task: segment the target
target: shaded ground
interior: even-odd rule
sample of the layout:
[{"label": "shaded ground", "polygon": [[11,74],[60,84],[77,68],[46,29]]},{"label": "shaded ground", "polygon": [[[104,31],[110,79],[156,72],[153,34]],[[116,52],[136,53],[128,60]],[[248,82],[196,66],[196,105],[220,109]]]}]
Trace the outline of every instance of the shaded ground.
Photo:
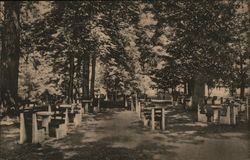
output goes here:
[{"label": "shaded ground", "polygon": [[229,126],[215,126],[194,122],[192,114],[184,112],[180,106],[176,108],[169,108],[168,119],[169,124],[165,132],[160,130],[152,131],[148,128],[144,128],[135,113],[119,109],[112,109],[96,115],[86,115],[81,126],[76,129],[71,129],[69,135],[61,140],[49,139],[39,145],[32,145],[28,144],[22,145],[17,144],[18,140],[18,125],[6,126],[1,125],[0,152],[0,159],[21,159],[25,160],[34,159],[51,159],[94,160],[155,160],[159,159],[166,160],[208,160],[249,160],[250,154],[250,133],[247,125]]}]

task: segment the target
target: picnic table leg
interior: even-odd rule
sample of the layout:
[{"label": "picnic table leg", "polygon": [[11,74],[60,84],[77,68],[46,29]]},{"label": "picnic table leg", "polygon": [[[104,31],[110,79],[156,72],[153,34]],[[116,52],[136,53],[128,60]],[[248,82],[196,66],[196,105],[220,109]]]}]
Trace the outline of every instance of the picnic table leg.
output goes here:
[{"label": "picnic table leg", "polygon": [[68,112],[68,108],[66,108],[65,117],[65,124],[68,125],[69,121]]},{"label": "picnic table leg", "polygon": [[162,108],[162,118],[161,121],[162,119],[161,125],[162,123],[162,130],[165,130],[165,110],[166,109]]},{"label": "picnic table leg", "polygon": [[142,119],[143,119],[143,123],[145,127],[146,126],[148,125],[148,121],[144,115]]},{"label": "picnic table leg", "polygon": [[24,117],[24,113],[20,113],[20,137],[19,144],[23,144],[27,139],[26,133],[25,122]]},{"label": "picnic table leg", "polygon": [[83,103],[79,103],[80,107],[80,111],[81,117],[83,116],[84,112],[84,110]]},{"label": "picnic table leg", "polygon": [[48,108],[48,112],[51,113],[51,105],[49,105]]},{"label": "picnic table leg", "polygon": [[246,115],[247,113],[246,118],[248,122],[249,120],[249,98],[247,98],[246,101]]},{"label": "picnic table leg", "polygon": [[134,111],[134,107],[133,98],[131,98],[131,111]]},{"label": "picnic table leg", "polygon": [[214,120],[213,118],[213,123],[218,124],[219,122],[219,110],[218,109],[214,109],[213,114]]},{"label": "picnic table leg", "polygon": [[136,112],[138,113],[139,112],[138,105],[138,99],[136,94],[135,96],[135,102]]},{"label": "picnic table leg", "polygon": [[38,126],[37,123],[37,118],[36,113],[33,113],[32,116],[32,143],[37,143],[38,142],[37,131]]},{"label": "picnic table leg", "polygon": [[85,103],[85,105],[84,112],[87,113],[88,113],[88,109],[89,107],[88,103]]},{"label": "picnic table leg", "polygon": [[142,112],[142,119],[144,126],[147,126],[148,124],[148,120],[147,120],[144,112]]},{"label": "picnic table leg", "polygon": [[100,112],[100,98],[98,98],[98,102],[97,107],[98,112]]},{"label": "picnic table leg", "polygon": [[128,97],[124,96],[124,107],[127,108],[128,106],[127,98]]},{"label": "picnic table leg", "polygon": [[141,118],[141,105],[139,101],[138,103],[138,113],[140,120]]},{"label": "picnic table leg", "polygon": [[45,127],[46,131],[45,129],[45,134],[48,135],[49,135],[49,122],[51,121],[51,117],[49,116],[45,118],[42,120],[42,126]]},{"label": "picnic table leg", "polygon": [[151,113],[151,130],[155,130],[155,110],[156,109],[152,108]]}]

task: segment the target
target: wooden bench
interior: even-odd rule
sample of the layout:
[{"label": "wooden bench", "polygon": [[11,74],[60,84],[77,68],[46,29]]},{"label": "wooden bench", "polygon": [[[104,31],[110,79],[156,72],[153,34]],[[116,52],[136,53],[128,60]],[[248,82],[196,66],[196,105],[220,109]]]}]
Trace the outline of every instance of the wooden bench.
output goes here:
[{"label": "wooden bench", "polygon": [[75,128],[76,127],[80,125],[82,121],[83,109],[81,105],[82,104],[71,104],[70,106],[69,104],[68,111],[68,115],[69,123],[74,123]]},{"label": "wooden bench", "polygon": [[177,100],[177,104],[180,105],[184,105],[184,102],[185,96],[178,96]]},{"label": "wooden bench", "polygon": [[[48,133],[48,124],[50,120],[48,117],[50,116],[50,106],[37,106],[35,105],[31,106],[27,105],[25,106],[24,106],[20,114],[20,136],[19,143],[22,144],[26,142],[36,143],[40,143],[41,142],[45,139],[46,133]],[[41,112],[46,113],[47,113],[46,118],[40,114]]]},{"label": "wooden bench", "polygon": [[152,106],[148,107],[144,107],[142,111],[143,112],[142,117],[144,126],[148,126],[151,125],[151,130],[155,130],[156,129],[156,125],[159,124],[160,128],[163,130],[165,130],[166,126],[166,116],[165,107],[159,107]]},{"label": "wooden bench", "polygon": [[192,106],[192,97],[190,96],[186,96],[184,99],[184,106],[186,110],[190,109]]},{"label": "wooden bench", "polygon": [[99,112],[100,110],[100,98],[98,97],[96,98],[94,98],[93,101],[92,106],[93,104],[93,112]]},{"label": "wooden bench", "polygon": [[54,109],[54,113],[49,124],[49,136],[52,137],[56,137],[58,139],[62,138],[67,135],[68,125],[68,108],[66,107],[60,107],[60,105],[57,105]]},{"label": "wooden bench", "polygon": [[169,96],[164,99],[151,99],[151,102],[158,105],[169,106],[173,106],[174,104],[173,97],[171,96]]},{"label": "wooden bench", "polygon": [[133,97],[130,97],[128,100],[128,104],[130,107],[128,108],[132,111],[135,111],[135,102]]},{"label": "wooden bench", "polygon": [[[211,122],[215,123],[216,124],[221,124],[236,125],[239,120],[237,119],[241,119],[241,109],[242,105],[245,105],[246,107],[246,104],[241,104],[237,103],[230,99],[220,98],[209,98],[205,100],[205,105],[203,106],[198,105],[198,121],[201,122],[205,122],[205,123],[210,121],[208,116],[209,114],[211,118]],[[242,116],[247,115],[245,110],[245,112]],[[247,119],[247,116],[246,117],[245,119]]]},{"label": "wooden bench", "polygon": [[235,121],[240,122],[248,122],[249,120],[249,98],[245,98],[244,100],[236,101],[238,108],[238,114],[236,118],[238,119]]},{"label": "wooden bench", "polygon": [[81,101],[84,107],[84,113],[88,113],[89,111],[90,105],[91,107],[93,103],[93,99],[86,99]]}]

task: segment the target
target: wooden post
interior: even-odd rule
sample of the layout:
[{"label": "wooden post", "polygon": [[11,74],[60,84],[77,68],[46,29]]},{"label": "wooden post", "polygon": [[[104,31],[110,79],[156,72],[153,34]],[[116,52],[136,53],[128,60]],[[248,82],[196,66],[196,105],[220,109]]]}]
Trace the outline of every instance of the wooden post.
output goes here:
[{"label": "wooden post", "polygon": [[78,104],[80,108],[81,117],[83,115],[84,111],[83,104],[81,103]]},{"label": "wooden post", "polygon": [[249,120],[249,98],[247,98],[246,101],[246,115],[247,113],[246,118],[248,122]]},{"label": "wooden post", "polygon": [[82,121],[83,112],[84,112],[82,107],[80,105],[80,110],[79,119],[79,123],[78,121],[79,125],[80,125]]},{"label": "wooden post", "polygon": [[86,101],[84,107],[84,113],[87,114],[89,109],[89,105]]},{"label": "wooden post", "polygon": [[37,118],[36,113],[33,113],[32,116],[32,143],[38,143],[38,138],[37,135],[38,137],[37,132],[38,127],[37,122]]},{"label": "wooden post", "polygon": [[155,130],[155,110],[153,107],[151,110],[151,130]]},{"label": "wooden post", "polygon": [[26,130],[25,124],[24,113],[20,113],[20,137],[19,144],[23,144],[27,139]]},{"label": "wooden post", "polygon": [[128,107],[127,96],[125,94],[124,99],[124,107],[127,108]]},{"label": "wooden post", "polygon": [[51,105],[48,105],[48,112],[51,113]]},{"label": "wooden post", "polygon": [[94,106],[93,105],[93,101],[94,101],[92,97],[91,100],[89,104],[89,108],[92,108],[92,110]]},{"label": "wooden post", "polygon": [[45,132],[46,130],[45,134],[48,135],[49,135],[49,123],[51,120],[50,116],[46,117],[44,117],[42,121],[42,126],[46,128],[46,129]]},{"label": "wooden post", "polygon": [[100,112],[100,98],[98,98],[98,102],[97,107],[98,112]]},{"label": "wooden post", "polygon": [[65,115],[65,124],[68,125],[69,121],[68,112],[68,108],[66,108]]},{"label": "wooden post", "polygon": [[79,113],[75,114],[74,121],[74,125],[76,128],[79,124],[79,114],[77,114]]},{"label": "wooden post", "polygon": [[219,109],[214,109],[213,112],[213,122],[216,124],[218,124],[220,119],[219,115],[220,117],[219,113]]},{"label": "wooden post", "polygon": [[134,111],[134,108],[133,97],[131,97],[131,111]]},{"label": "wooden post", "polygon": [[138,101],[137,94],[135,94],[135,104],[136,112],[138,113],[139,112],[138,105]]},{"label": "wooden post", "polygon": [[162,130],[165,130],[165,110],[166,109],[162,108],[162,119],[161,117],[162,123],[161,121],[162,126]]},{"label": "wooden post", "polygon": [[140,119],[141,117],[141,105],[139,101],[138,103],[138,113]]},{"label": "wooden post", "polygon": [[148,121],[144,115],[143,118],[142,116],[144,126],[147,126],[148,125]]}]

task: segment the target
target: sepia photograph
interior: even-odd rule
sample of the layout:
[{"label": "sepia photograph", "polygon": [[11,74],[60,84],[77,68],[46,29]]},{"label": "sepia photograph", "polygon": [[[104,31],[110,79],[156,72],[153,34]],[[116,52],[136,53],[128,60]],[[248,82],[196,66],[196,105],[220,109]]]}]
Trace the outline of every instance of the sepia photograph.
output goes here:
[{"label": "sepia photograph", "polygon": [[0,1],[0,160],[250,160],[250,0],[156,0],[152,1],[134,0],[32,1],[7,1]]}]

